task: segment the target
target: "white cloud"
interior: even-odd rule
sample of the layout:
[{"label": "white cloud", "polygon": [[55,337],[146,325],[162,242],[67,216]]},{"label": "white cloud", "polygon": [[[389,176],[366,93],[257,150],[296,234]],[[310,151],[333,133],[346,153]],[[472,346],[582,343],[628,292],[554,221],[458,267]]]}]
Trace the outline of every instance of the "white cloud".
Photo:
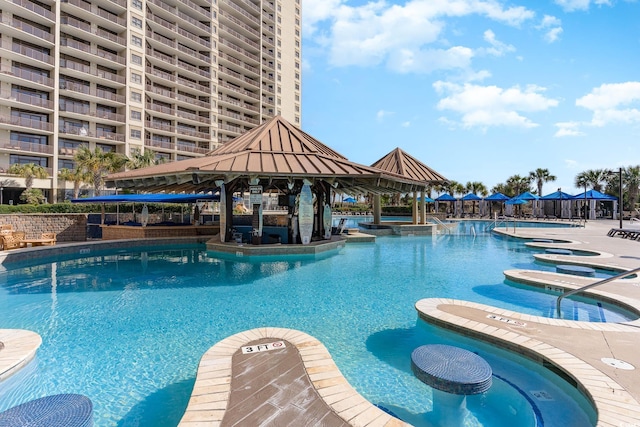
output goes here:
[{"label": "white cloud", "polygon": [[410,127],[410,124],[412,124],[408,121],[406,121],[402,123],[401,126],[405,128]]},{"label": "white cloud", "polygon": [[[324,45],[328,51],[330,64],[336,66],[369,66],[383,64],[398,72],[427,72],[437,69],[452,69],[468,67],[474,50],[463,46],[456,46],[445,49],[427,46],[441,40],[446,18],[478,15],[507,25],[516,26],[534,17],[534,13],[524,7],[506,7],[494,0],[410,0],[402,4],[388,4],[383,1],[371,2],[356,7],[348,6],[344,0],[305,0],[303,11],[303,28],[307,27],[307,33],[314,34],[314,40]],[[493,54],[502,54],[513,48],[499,42],[494,37],[488,42],[492,43]],[[331,27],[323,34],[319,30],[321,21],[329,21]]]},{"label": "white cloud", "polygon": [[605,84],[593,89],[590,93],[576,100],[576,105],[592,111],[592,118],[588,125],[600,127],[614,123],[640,123],[640,82],[624,82],[626,83]]},{"label": "white cloud", "polygon": [[[544,96],[545,89],[534,85],[529,85],[523,89],[518,86],[505,89],[495,86],[482,86],[470,84],[461,85],[448,82],[439,81],[433,84],[436,92],[443,97],[437,104],[438,110],[448,110],[461,114],[461,125],[465,128],[479,128],[483,129],[496,126],[507,126],[525,128],[531,128],[539,125],[521,113],[543,111],[558,105],[558,101]],[[445,122],[449,123],[448,118]]]},{"label": "white cloud", "polygon": [[580,124],[579,122],[559,122],[554,125],[559,128],[554,135],[554,137],[569,137],[582,136],[586,134],[579,130]]},{"label": "white cloud", "polygon": [[478,50],[484,53],[495,56],[503,56],[505,53],[515,51],[515,47],[506,44],[496,39],[495,34],[492,30],[486,30],[483,35],[484,40],[488,42],[492,47]]},{"label": "white cloud", "polygon": [[378,121],[380,121],[384,120],[385,117],[395,114],[394,112],[387,111],[383,110],[379,110],[376,114],[376,120]]},{"label": "white cloud", "polygon": [[565,159],[564,162],[567,169],[572,170],[577,170],[578,168],[578,162],[575,160],[569,159]]},{"label": "white cloud", "polygon": [[544,38],[548,43],[552,43],[558,40],[563,30],[561,26],[561,20],[556,17],[545,14],[541,22],[536,28],[544,32]]},{"label": "white cloud", "polygon": [[602,5],[610,5],[612,4],[610,0],[555,0],[555,3],[562,7],[564,11],[569,12],[580,10],[588,10],[591,4],[592,3],[599,6]]}]

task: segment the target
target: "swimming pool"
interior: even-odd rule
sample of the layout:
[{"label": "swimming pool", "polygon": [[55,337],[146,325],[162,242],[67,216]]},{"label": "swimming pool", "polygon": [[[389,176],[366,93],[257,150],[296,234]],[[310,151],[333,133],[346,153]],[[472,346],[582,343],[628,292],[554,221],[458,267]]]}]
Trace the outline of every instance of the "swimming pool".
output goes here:
[{"label": "swimming pool", "polygon": [[[502,271],[531,260],[531,252],[511,250],[523,244],[489,237],[475,238],[459,235],[430,237],[380,237],[375,244],[348,244],[339,255],[319,258],[292,258],[285,261],[260,260],[236,261],[222,259],[198,246],[100,253],[81,259],[68,259],[14,267],[0,274],[0,325],[4,328],[23,328],[38,332],[44,340],[35,362],[24,372],[0,385],[0,410],[41,396],[59,393],[81,393],[91,398],[95,405],[95,426],[174,426],[179,421],[189,397],[200,357],[216,342],[235,333],[264,325],[302,330],[323,341],[348,381],[368,400],[419,426],[430,409],[430,391],[411,374],[409,362],[412,349],[425,343],[450,342],[472,349],[500,366],[494,372],[528,393],[545,388],[554,398],[553,404],[537,401],[550,425],[592,425],[594,416],[580,395],[561,380],[549,383],[547,374],[520,357],[498,357],[489,346],[449,334],[416,320],[414,302],[426,297],[447,297],[469,300],[542,316],[554,311],[555,295],[505,283]],[[604,309],[608,321],[626,320],[619,312]],[[588,312],[602,310],[573,300],[575,305]],[[469,406],[486,407],[488,401],[480,398]],[[575,421],[554,423],[549,417]],[[574,312],[567,300],[567,310]]]}]

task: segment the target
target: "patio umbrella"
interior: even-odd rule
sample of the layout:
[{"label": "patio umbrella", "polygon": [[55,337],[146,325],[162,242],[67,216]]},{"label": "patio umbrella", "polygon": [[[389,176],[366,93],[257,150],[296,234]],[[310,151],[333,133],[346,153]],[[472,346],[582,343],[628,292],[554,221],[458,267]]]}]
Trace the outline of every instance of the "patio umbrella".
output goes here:
[{"label": "patio umbrella", "polygon": [[553,211],[554,217],[556,214],[556,201],[561,200],[561,217],[563,218],[570,217],[571,215],[570,207],[567,207],[565,201],[573,200],[573,196],[560,190],[551,193],[540,198],[540,200],[547,200],[554,201],[554,207]]},{"label": "patio umbrella", "polygon": [[[581,200],[585,201],[586,206],[586,200],[589,200],[589,219],[596,219],[596,213],[595,209],[597,200],[602,202],[607,201],[616,201],[619,199],[617,197],[611,196],[600,192],[596,190],[590,190],[572,197],[577,201]],[[614,208],[611,209],[614,210]]]},{"label": "patio umbrella", "polygon": [[[463,202],[463,213],[464,211],[464,201],[471,201],[473,202],[482,200],[482,198],[473,193],[469,193],[461,198]],[[475,214],[475,203],[473,203],[472,206],[472,214]]]},{"label": "patio umbrella", "polygon": [[350,203],[354,203],[358,202],[352,197],[347,197],[347,198],[343,200],[343,202]]},{"label": "patio umbrella", "polygon": [[497,192],[489,196],[484,199],[485,201],[489,201],[490,214],[491,216],[492,210],[492,203],[495,202],[500,202],[502,203],[501,208],[501,213],[505,202],[510,199],[509,198],[509,197],[499,192]]},{"label": "patio umbrella", "polygon": [[438,202],[451,202],[449,203],[455,202],[458,200],[457,199],[447,193],[441,195],[435,199],[436,205],[436,212],[438,209]]},{"label": "patio umbrella", "polygon": [[515,198],[533,202],[532,214],[533,213],[535,217],[536,215],[537,203],[536,201],[540,199],[540,197],[536,195],[529,192],[524,192],[519,195],[515,197]]}]

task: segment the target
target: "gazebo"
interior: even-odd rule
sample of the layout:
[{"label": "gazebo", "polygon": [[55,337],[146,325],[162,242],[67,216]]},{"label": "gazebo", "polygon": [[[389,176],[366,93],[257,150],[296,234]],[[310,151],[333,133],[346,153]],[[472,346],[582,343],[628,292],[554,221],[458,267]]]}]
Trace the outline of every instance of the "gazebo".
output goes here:
[{"label": "gazebo", "polygon": [[[422,183],[422,188],[418,188],[413,193],[413,210],[412,212],[413,224],[418,224],[418,217],[420,217],[420,224],[426,224],[426,210],[427,186],[434,184],[441,184],[447,181],[445,177],[428,166],[416,159],[399,148],[396,148],[371,165],[373,167],[385,171],[392,174],[401,176],[412,181],[417,181]],[[374,223],[379,223],[381,218],[374,218]],[[418,204],[420,207],[420,215],[418,215]],[[422,197],[419,196],[419,192],[422,192]]]},{"label": "gazebo", "polygon": [[375,194],[415,192],[424,189],[424,181],[352,162],[343,156],[285,120],[279,115],[270,120],[238,137],[203,157],[183,160],[109,175],[105,181],[108,185],[131,190],[171,193],[220,191],[220,235],[222,242],[229,241],[234,227],[232,195],[237,192],[249,192],[251,196],[249,210],[253,212],[252,221],[253,233],[262,236],[262,194],[266,192],[277,192],[282,201],[280,205],[289,210],[288,232],[298,229],[293,222],[297,219],[300,224],[301,238],[303,227],[310,224],[311,233],[318,237],[330,238],[330,215],[323,213],[330,210],[331,191],[347,194],[371,193]]}]

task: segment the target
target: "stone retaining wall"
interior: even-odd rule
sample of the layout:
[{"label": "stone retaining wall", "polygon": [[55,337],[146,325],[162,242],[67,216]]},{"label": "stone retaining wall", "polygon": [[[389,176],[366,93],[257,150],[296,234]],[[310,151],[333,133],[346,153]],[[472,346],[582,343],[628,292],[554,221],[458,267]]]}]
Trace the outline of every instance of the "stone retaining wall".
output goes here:
[{"label": "stone retaining wall", "polygon": [[57,242],[75,242],[86,241],[87,237],[87,214],[4,214],[0,216],[0,224],[11,224],[14,230],[19,231],[24,231],[26,234],[26,238],[39,238],[43,232],[52,232],[57,233]]}]

